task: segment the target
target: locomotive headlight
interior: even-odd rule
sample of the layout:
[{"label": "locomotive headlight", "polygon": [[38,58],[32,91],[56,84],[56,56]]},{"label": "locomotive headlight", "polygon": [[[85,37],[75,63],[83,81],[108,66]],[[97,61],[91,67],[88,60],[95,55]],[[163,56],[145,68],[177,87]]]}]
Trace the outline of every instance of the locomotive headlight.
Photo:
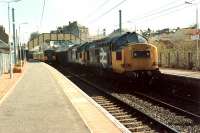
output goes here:
[{"label": "locomotive headlight", "polygon": [[151,53],[147,52],[147,56],[150,56],[150,54]]},{"label": "locomotive headlight", "polygon": [[152,72],[151,71],[147,71],[147,73],[150,77],[152,74]]}]

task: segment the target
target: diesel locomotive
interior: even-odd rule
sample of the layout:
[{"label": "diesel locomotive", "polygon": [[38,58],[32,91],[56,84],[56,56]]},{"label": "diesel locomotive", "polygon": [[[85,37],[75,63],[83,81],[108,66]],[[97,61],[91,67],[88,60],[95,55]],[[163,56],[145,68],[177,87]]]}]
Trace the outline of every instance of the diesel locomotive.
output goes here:
[{"label": "diesel locomotive", "polygon": [[112,37],[108,37],[90,42],[85,43],[81,45],[74,45],[66,50],[61,52],[54,50],[46,50],[44,53],[44,60],[51,63],[54,62],[60,65],[74,64],[78,64],[82,67],[89,68],[89,70],[95,70],[96,73],[102,74],[105,76],[112,73],[112,74],[119,75],[123,77],[128,77],[140,79],[151,79],[149,78],[159,77],[160,73],[158,65],[158,57],[157,48],[153,45],[148,43],[148,40],[140,34],[133,32],[127,32],[127,33],[120,35]]},{"label": "diesel locomotive", "polygon": [[159,74],[158,60],[158,56],[157,49],[154,45],[148,43],[147,39],[141,35],[134,32],[127,32],[127,33],[113,37],[108,37],[90,42],[85,43],[81,45],[75,45],[67,50],[67,59],[69,63],[74,63],[79,64],[83,66],[90,67],[92,67],[100,72],[106,72],[108,71],[114,73],[131,77],[139,78],[144,77],[151,77],[155,76]]}]

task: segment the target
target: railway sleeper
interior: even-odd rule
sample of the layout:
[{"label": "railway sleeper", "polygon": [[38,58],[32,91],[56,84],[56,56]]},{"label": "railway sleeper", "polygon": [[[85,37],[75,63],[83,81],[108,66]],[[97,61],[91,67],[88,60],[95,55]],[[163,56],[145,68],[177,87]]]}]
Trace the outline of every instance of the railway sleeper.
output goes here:
[{"label": "railway sleeper", "polygon": [[92,97],[94,100],[99,101],[110,101],[105,98],[93,97]]},{"label": "railway sleeper", "polygon": [[111,114],[115,116],[121,115],[119,116],[128,115],[128,113],[126,112],[115,112]]},{"label": "railway sleeper", "polygon": [[[112,107],[110,106],[114,107],[116,105],[112,103],[106,103],[102,102],[104,103],[97,103],[104,107]],[[117,105],[116,106],[117,108]]]},{"label": "railway sleeper", "polygon": [[107,111],[112,114],[124,113],[129,114],[127,113],[122,110],[114,110],[112,111]]},{"label": "railway sleeper", "polygon": [[146,131],[144,132],[149,131],[151,131],[151,128],[145,125],[141,126],[135,127],[128,127],[129,130],[133,132],[141,132]]},{"label": "railway sleeper", "polygon": [[136,122],[131,122],[123,123],[123,125],[125,125],[127,127],[138,127],[144,125],[141,121],[134,121]]},{"label": "railway sleeper", "polygon": [[105,99],[105,97],[103,96],[96,96],[96,98],[101,99]]},{"label": "railway sleeper", "polygon": [[111,111],[119,110],[124,111],[126,111],[118,106],[113,106],[115,107],[111,106],[107,106],[106,108],[105,106],[106,110]]},{"label": "railway sleeper", "polygon": [[109,101],[104,97],[95,97],[94,99],[98,101]]},{"label": "railway sleeper", "polygon": [[110,108],[119,107],[116,105],[117,106],[113,105],[101,104],[100,104],[101,106],[107,110],[107,108]]},{"label": "railway sleeper", "polygon": [[133,116],[129,114],[125,115],[121,115],[119,117],[119,115],[114,117],[117,119],[123,119],[121,118],[126,119],[131,119],[129,118]]},{"label": "railway sleeper", "polygon": [[126,119],[118,120],[122,123],[131,122],[134,122],[138,120],[135,118],[128,118]]},{"label": "railway sleeper", "polygon": [[106,110],[110,111],[115,110],[124,110],[119,107],[115,106],[114,107],[112,106],[110,107],[106,107],[105,106]]},{"label": "railway sleeper", "polygon": [[97,102],[101,104],[112,104],[114,103],[109,101],[103,100],[94,100]]},{"label": "railway sleeper", "polygon": [[96,101],[99,102],[103,101],[107,102],[110,101],[104,98],[92,98]]},{"label": "railway sleeper", "polygon": [[133,133],[159,133],[153,130],[149,130],[151,131],[137,131]]}]

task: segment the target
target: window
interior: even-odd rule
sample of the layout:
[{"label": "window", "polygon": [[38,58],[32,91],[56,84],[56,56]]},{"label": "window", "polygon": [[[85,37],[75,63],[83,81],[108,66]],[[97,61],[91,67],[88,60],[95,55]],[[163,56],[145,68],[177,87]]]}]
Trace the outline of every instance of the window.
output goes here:
[{"label": "window", "polygon": [[128,43],[133,42],[137,43],[138,41],[138,39],[137,34],[129,34],[127,37],[127,41]]},{"label": "window", "polygon": [[89,62],[90,58],[89,51],[87,51],[87,59]]},{"label": "window", "polygon": [[125,44],[126,42],[127,44],[127,40],[126,36],[121,37],[119,40],[118,38],[117,45],[120,46],[121,46]]},{"label": "window", "polygon": [[78,59],[78,54],[76,50],[75,54],[76,52],[76,59]]},{"label": "window", "polygon": [[121,51],[117,51],[116,54],[116,60],[122,60],[122,52]]},{"label": "window", "polygon": [[138,35],[138,42],[141,43],[147,43],[147,40],[143,37],[140,35]]},{"label": "window", "polygon": [[99,50],[97,49],[95,49],[95,56],[99,56]]},{"label": "window", "polygon": [[133,57],[136,58],[150,58],[150,51],[133,51]]},{"label": "window", "polygon": [[114,45],[112,45],[112,49],[115,50],[116,50],[123,47],[124,46],[128,45],[130,43],[147,43],[147,40],[142,36],[136,33],[127,33],[119,37],[116,37],[111,40]]}]

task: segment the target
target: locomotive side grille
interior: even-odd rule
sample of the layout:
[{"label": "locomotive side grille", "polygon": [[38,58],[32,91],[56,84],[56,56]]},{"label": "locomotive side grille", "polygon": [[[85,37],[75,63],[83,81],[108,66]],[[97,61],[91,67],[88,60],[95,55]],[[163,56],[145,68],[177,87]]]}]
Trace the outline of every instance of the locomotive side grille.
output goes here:
[{"label": "locomotive side grille", "polygon": [[150,51],[133,51],[132,56],[135,58],[150,58]]}]

